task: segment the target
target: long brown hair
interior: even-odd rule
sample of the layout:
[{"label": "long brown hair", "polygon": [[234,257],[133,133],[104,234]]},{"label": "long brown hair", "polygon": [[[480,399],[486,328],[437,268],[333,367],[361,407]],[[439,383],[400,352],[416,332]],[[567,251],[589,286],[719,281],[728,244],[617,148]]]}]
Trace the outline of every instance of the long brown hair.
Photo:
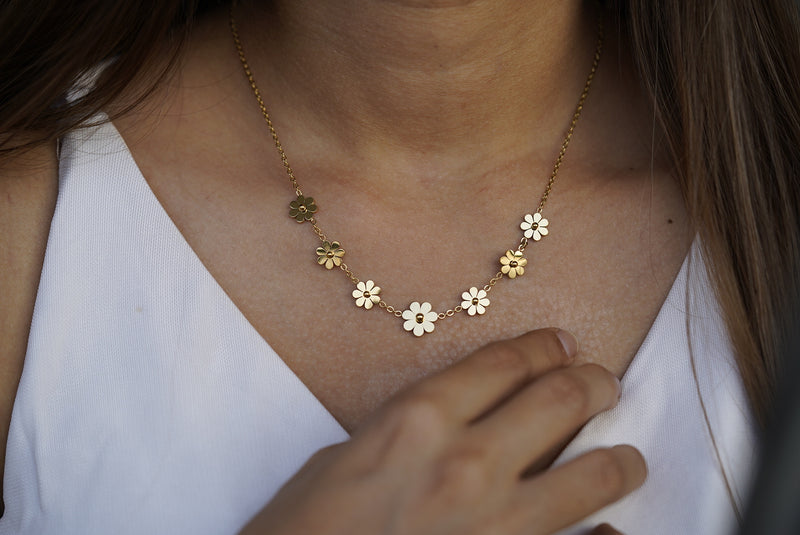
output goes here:
[{"label": "long brown hair", "polygon": [[762,423],[770,406],[782,350],[793,319],[793,302],[797,295],[800,260],[798,217],[800,202],[800,23],[795,2],[736,0],[680,2],[676,1],[629,0],[623,12],[642,81],[653,99],[658,116],[664,127],[687,205],[705,249],[711,274],[735,350],[739,369],[754,410]]},{"label": "long brown hair", "polygon": [[[762,421],[770,405],[780,352],[798,282],[800,255],[797,220],[800,206],[800,40],[796,5],[790,0],[694,0],[620,0],[607,2],[629,43],[643,86],[651,97],[665,131],[685,199],[708,256],[709,268],[731,335],[741,373],[754,410]],[[174,60],[196,16],[220,1],[208,0],[160,0],[129,2],[37,0],[19,7],[17,2],[5,2],[0,9],[0,157],[56,138],[113,103],[143,68],[151,72],[161,46],[170,48]],[[64,97],[77,80],[98,64],[112,60],[88,94],[68,102]],[[150,85],[151,90],[168,72],[171,62],[166,62]]]}]

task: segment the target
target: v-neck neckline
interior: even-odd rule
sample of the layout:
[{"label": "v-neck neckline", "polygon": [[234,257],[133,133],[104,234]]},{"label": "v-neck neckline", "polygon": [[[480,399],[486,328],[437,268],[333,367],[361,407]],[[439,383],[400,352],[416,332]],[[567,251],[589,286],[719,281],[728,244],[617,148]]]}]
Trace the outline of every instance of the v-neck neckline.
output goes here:
[{"label": "v-neck neckline", "polygon": [[[243,324],[259,338],[264,354],[279,361],[297,381],[309,396],[345,434],[350,435],[300,377],[289,367],[261,334],[219,283],[188,242],[148,183],[120,132],[111,121],[106,121],[98,127],[99,131],[95,135],[108,135],[119,147],[133,172],[132,178],[146,191],[148,202],[154,203],[160,216],[164,218],[174,236],[175,243],[188,252],[193,260],[207,277],[214,281],[215,288],[221,293],[230,304],[236,315],[236,321]],[[687,264],[696,247],[696,239],[692,244],[654,320],[643,340],[651,339],[659,329],[665,307],[679,299],[682,301],[684,296],[675,295],[685,289],[685,283],[680,282],[686,277]],[[631,368],[640,366],[645,358],[641,353],[647,344],[643,343],[638,349],[622,379],[623,387]]]}]

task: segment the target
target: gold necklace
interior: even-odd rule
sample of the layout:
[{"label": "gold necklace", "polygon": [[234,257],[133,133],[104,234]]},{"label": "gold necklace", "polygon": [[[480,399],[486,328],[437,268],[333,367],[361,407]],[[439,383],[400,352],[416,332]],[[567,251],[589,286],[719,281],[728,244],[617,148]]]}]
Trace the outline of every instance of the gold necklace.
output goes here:
[{"label": "gold necklace", "polygon": [[232,35],[243,69],[271,135],[296,196],[289,204],[289,216],[299,223],[310,223],[311,228],[321,242],[321,246],[316,249],[317,263],[330,270],[335,267],[342,271],[355,288],[352,293],[356,306],[369,310],[376,306],[403,320],[403,329],[419,337],[434,330],[434,323],[465,311],[470,316],[483,315],[490,303],[487,295],[497,283],[505,277],[513,279],[524,274],[527,263],[524,252],[531,239],[536,242],[548,234],[549,221],[542,216],[542,210],[549,197],[586,100],[600,60],[603,46],[602,24],[598,24],[598,36],[593,63],[566,134],[536,212],[525,214],[520,225],[523,235],[516,249],[509,249],[499,258],[501,268],[482,288],[472,287],[461,294],[461,304],[443,312],[434,312],[429,302],[412,302],[407,309],[401,310],[387,303],[381,296],[382,289],[371,280],[362,281],[343,261],[345,251],[338,241],[330,240],[319,226],[315,215],[319,209],[313,197],[305,196],[298,183],[279,139],[246,58],[233,12],[235,4],[231,8],[229,22]]}]

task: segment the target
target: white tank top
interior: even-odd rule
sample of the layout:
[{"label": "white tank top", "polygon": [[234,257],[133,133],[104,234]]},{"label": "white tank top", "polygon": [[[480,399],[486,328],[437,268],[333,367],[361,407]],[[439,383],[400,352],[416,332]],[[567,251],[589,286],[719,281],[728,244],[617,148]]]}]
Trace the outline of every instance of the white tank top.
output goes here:
[{"label": "white tank top", "polygon": [[[70,133],[64,140],[60,161],[60,188],[35,307],[26,360],[13,411],[5,463],[4,494],[6,510],[0,522],[0,534],[224,534],[237,532],[318,448],[348,439],[345,431],[257,333],[201,263],[156,199],[112,124]],[[624,377],[621,404],[589,423],[556,462],[561,462],[596,447],[627,443],[640,448],[649,465],[649,478],[639,491],[588,519],[583,527],[607,521],[628,534],[728,534],[735,521],[731,497],[741,506],[754,457],[754,427],[720,316],[696,246],[692,248],[651,330]],[[689,347],[690,336],[697,382],[693,373]],[[701,409],[700,395],[708,415],[708,426]],[[582,533],[580,525],[563,533]]]}]

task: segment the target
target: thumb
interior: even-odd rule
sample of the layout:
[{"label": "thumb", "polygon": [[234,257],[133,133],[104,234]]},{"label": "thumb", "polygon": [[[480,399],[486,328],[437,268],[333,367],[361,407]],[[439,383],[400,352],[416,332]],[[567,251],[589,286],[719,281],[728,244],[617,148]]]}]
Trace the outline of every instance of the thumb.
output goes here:
[{"label": "thumb", "polygon": [[591,532],[590,535],[623,535],[623,534],[610,525],[606,523],[596,526]]}]

